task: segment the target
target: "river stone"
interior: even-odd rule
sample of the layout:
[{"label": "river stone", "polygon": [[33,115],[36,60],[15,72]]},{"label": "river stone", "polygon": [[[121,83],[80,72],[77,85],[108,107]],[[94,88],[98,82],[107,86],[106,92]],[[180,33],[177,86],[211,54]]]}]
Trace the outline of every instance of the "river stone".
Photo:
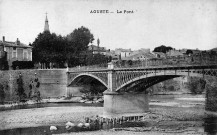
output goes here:
[{"label": "river stone", "polygon": [[75,125],[75,124],[69,121],[70,122],[68,122],[64,125],[74,127]]},{"label": "river stone", "polygon": [[99,102],[100,102],[100,103],[104,101],[102,98],[100,98],[96,101]]},{"label": "river stone", "polygon": [[50,130],[52,131],[57,130],[57,127],[55,126],[50,126]]},{"label": "river stone", "polygon": [[86,123],[83,125],[87,128],[91,127],[90,126],[90,123]]},{"label": "river stone", "polygon": [[83,103],[87,100],[81,100],[79,102]]},{"label": "river stone", "polygon": [[70,130],[74,127],[71,126],[68,126],[67,124],[66,129],[66,130]]},{"label": "river stone", "polygon": [[83,123],[80,123],[76,126],[81,127],[85,126],[84,125]]},{"label": "river stone", "polygon": [[91,101],[87,101],[84,103],[94,103]]}]

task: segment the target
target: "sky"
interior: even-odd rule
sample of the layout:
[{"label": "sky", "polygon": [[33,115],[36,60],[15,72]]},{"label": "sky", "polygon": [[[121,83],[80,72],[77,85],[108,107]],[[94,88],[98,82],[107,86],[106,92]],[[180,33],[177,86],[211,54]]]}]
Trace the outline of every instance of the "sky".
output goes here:
[{"label": "sky", "polygon": [[[208,50],[217,47],[217,0],[110,0],[106,1],[100,0],[0,0],[0,40],[2,40],[2,36],[5,36],[6,41],[16,41],[17,37],[23,43],[27,44],[32,43],[40,32],[43,32],[44,28],[46,12],[48,17],[50,31],[59,35],[65,36],[70,33],[75,29],[84,26],[88,28],[94,36],[95,39],[93,43],[95,45],[98,37],[100,40],[100,46],[106,47],[108,49],[122,48],[136,50],[142,48],[149,48],[152,50],[156,47],[162,45],[170,46],[177,49],[187,48],[192,49]],[[90,13],[95,10],[108,10],[109,13]],[[124,10],[129,11],[133,11],[133,13],[124,13]],[[121,11],[123,13],[116,13]]]}]

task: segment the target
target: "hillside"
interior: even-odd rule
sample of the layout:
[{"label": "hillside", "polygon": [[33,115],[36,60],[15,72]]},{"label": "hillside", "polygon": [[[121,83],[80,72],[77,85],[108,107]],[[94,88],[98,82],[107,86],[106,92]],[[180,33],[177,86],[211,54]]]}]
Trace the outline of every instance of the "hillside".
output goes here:
[{"label": "hillside", "polygon": [[210,50],[215,51],[217,52],[217,47]]}]

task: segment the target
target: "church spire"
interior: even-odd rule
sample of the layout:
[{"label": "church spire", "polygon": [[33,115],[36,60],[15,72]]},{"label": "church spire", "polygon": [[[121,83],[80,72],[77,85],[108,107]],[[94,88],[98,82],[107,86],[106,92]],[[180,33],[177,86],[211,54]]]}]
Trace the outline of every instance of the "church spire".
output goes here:
[{"label": "church spire", "polygon": [[46,17],[45,21],[44,32],[47,31],[49,32],[49,26],[47,17],[47,13],[46,12]]}]

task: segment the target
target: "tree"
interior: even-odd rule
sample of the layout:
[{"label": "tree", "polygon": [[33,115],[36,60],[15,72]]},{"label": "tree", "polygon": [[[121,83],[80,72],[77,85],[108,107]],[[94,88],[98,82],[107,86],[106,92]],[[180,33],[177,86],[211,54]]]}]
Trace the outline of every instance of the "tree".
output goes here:
[{"label": "tree", "polygon": [[152,52],[161,52],[165,53],[168,52],[168,51],[173,49],[173,48],[169,46],[167,47],[163,45],[160,46],[153,49],[155,50]]},{"label": "tree", "polygon": [[50,34],[52,33],[45,31],[47,32],[40,33],[33,43],[32,45],[33,47],[33,60],[36,64],[38,62],[43,63],[47,63],[48,66],[50,62],[54,63],[63,64],[66,59],[64,52],[65,52],[66,41],[62,36],[58,36],[54,33]]},{"label": "tree", "polygon": [[110,57],[104,56],[106,55],[98,54],[93,54],[90,52],[89,52],[86,59],[86,65],[99,65],[100,64],[101,65],[106,64],[110,61]]},{"label": "tree", "polygon": [[63,67],[65,62],[67,62],[70,66],[85,65],[86,63],[87,52],[88,48],[88,44],[91,43],[94,39],[93,35],[88,28],[83,27],[76,29],[71,33],[65,37],[60,36],[62,35],[57,36],[55,33],[51,33],[47,31],[39,34],[38,36],[32,44],[33,48],[33,61],[36,63],[46,63],[47,66],[49,66],[49,63],[55,63],[61,67]]},{"label": "tree", "polygon": [[67,59],[67,60],[71,66],[82,65],[86,64],[86,59],[88,52],[88,46],[90,42],[91,44],[94,39],[94,37],[93,35],[88,28],[87,28],[83,26],[79,28],[74,30],[73,32],[66,36],[67,41],[66,52],[65,51]]},{"label": "tree", "polygon": [[191,54],[192,56],[193,52],[193,51],[188,49],[186,52],[187,55]]}]

